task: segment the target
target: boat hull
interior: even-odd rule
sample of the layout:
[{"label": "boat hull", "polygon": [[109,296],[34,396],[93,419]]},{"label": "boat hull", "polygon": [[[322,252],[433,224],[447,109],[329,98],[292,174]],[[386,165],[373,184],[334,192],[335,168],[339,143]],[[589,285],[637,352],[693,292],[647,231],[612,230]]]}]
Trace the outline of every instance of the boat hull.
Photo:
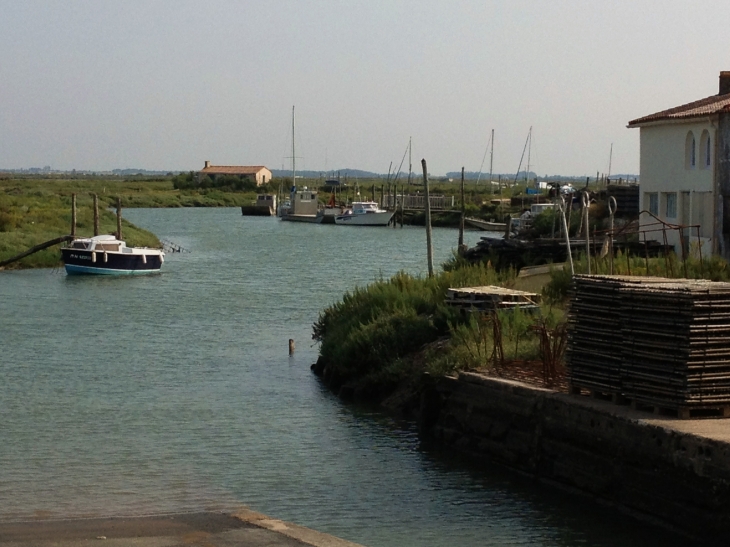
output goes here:
[{"label": "boat hull", "polygon": [[335,224],[340,225],[363,226],[387,226],[395,213],[393,212],[385,212],[381,213],[349,214],[335,216]]},{"label": "boat hull", "polygon": [[479,219],[465,218],[465,222],[471,226],[478,229],[485,231],[498,232],[504,232],[506,229],[506,223],[491,222]]},{"label": "boat hull", "polygon": [[281,220],[299,222],[314,223],[318,224],[323,222],[323,215],[316,215],[294,214],[286,214],[281,217]]},{"label": "boat hull", "polygon": [[242,216],[275,216],[275,211],[272,207],[265,205],[246,205],[241,206]]},{"label": "boat hull", "polygon": [[163,260],[161,253],[127,253],[96,251],[89,251],[74,249],[61,249],[62,258],[67,274],[72,275],[141,275],[159,273]]}]

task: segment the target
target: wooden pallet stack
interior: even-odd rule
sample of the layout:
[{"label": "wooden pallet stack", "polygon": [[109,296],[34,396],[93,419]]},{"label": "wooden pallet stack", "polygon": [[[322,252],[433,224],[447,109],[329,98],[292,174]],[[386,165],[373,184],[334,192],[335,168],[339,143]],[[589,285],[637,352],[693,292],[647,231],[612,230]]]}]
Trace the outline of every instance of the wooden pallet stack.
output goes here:
[{"label": "wooden pallet stack", "polygon": [[584,389],[629,400],[636,406],[650,406],[657,410],[671,410],[681,417],[690,417],[691,412],[707,410],[721,416],[730,415],[730,283],[617,276],[576,276],[569,314],[569,335],[567,359],[569,380],[574,390]]},{"label": "wooden pallet stack", "polygon": [[721,409],[724,416],[730,408],[730,283],[684,280],[651,286],[623,288],[621,299],[623,347],[622,391],[624,396],[638,403],[677,410],[686,414],[692,410]]},{"label": "wooden pallet stack", "polygon": [[449,288],[446,297],[446,304],[466,310],[474,310],[486,312],[509,309],[520,308],[525,311],[538,311],[541,295],[534,293],[509,289],[497,286],[482,286],[479,287]]},{"label": "wooden pallet stack", "polygon": [[576,275],[570,297],[570,304],[568,316],[568,344],[566,352],[566,362],[571,386],[612,395],[621,395],[621,376],[623,337],[621,322],[620,296],[622,287],[665,281],[668,279],[625,276],[600,276]]}]

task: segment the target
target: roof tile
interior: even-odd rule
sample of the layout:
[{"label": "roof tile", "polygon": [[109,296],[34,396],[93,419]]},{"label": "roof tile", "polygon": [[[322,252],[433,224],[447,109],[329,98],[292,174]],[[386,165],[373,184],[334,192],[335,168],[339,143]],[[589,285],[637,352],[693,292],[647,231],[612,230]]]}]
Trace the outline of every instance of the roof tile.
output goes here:
[{"label": "roof tile", "polygon": [[267,167],[263,166],[212,166],[204,167],[200,172],[206,174],[218,174],[241,175],[246,175],[255,174]]},{"label": "roof tile", "polygon": [[730,110],[730,94],[715,95],[689,103],[662,111],[630,121],[627,127],[636,127],[646,123],[665,120],[676,120],[707,116],[713,114],[726,110]]}]

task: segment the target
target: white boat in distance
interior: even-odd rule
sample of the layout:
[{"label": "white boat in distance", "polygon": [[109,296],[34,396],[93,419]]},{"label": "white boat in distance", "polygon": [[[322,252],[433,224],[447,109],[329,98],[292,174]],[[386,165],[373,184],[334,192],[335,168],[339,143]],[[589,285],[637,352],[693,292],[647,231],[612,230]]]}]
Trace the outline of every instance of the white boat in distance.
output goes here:
[{"label": "white boat in distance", "polygon": [[352,207],[343,213],[335,217],[335,224],[340,225],[373,226],[387,226],[394,214],[394,212],[387,211],[379,208],[376,202],[368,201],[363,202],[353,202]]}]

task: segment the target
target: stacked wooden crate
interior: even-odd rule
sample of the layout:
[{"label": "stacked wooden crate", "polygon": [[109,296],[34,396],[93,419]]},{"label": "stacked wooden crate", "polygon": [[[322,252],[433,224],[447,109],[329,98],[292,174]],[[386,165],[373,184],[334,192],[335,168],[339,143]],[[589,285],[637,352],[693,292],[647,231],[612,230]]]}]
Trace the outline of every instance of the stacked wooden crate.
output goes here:
[{"label": "stacked wooden crate", "polygon": [[730,283],[617,276],[575,276],[569,315],[569,336],[567,358],[569,382],[576,389],[584,388],[594,392],[620,396],[638,404],[677,411],[680,416],[689,417],[689,411],[707,409],[724,416],[730,412]]},{"label": "stacked wooden crate", "polygon": [[667,281],[668,279],[625,276],[603,276],[575,275],[570,298],[570,304],[568,316],[568,344],[566,352],[566,360],[571,386],[612,395],[621,394],[621,378],[623,335],[621,325],[621,289],[626,286]]},{"label": "stacked wooden crate", "polygon": [[622,390],[624,395],[634,401],[654,406],[685,410],[730,408],[730,283],[682,280],[651,286],[625,287],[621,295],[622,329],[625,342],[623,353]]}]

